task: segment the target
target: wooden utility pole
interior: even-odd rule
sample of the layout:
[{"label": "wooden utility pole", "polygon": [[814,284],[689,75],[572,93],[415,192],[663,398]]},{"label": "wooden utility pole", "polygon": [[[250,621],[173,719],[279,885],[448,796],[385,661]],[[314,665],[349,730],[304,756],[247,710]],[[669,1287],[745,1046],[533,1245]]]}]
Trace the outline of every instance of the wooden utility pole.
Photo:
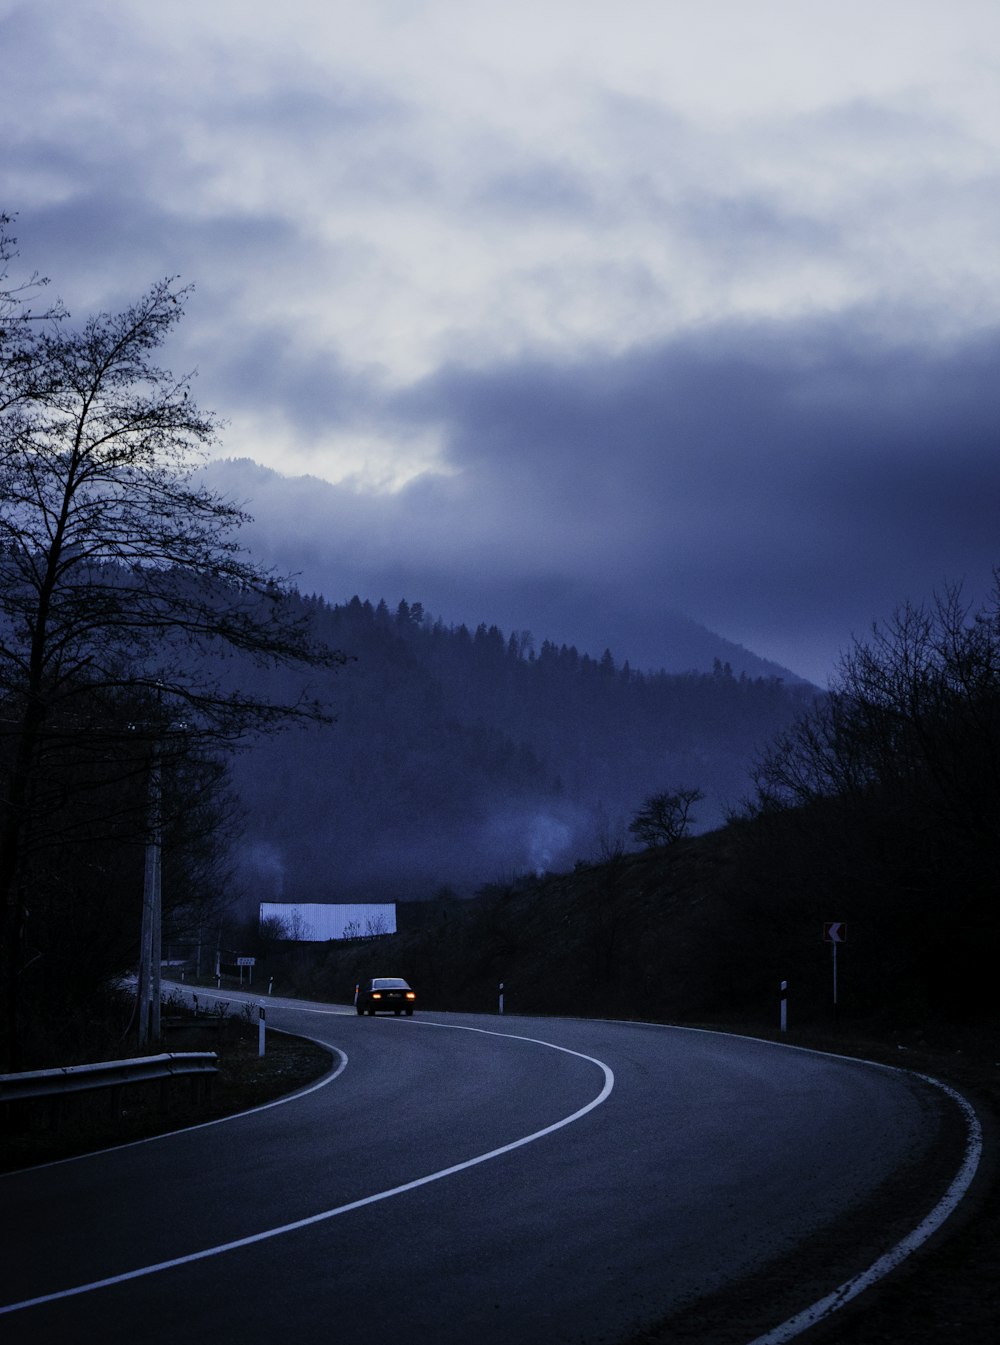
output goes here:
[{"label": "wooden utility pole", "polygon": [[148,789],[149,831],[145,851],[145,858],[138,997],[139,1014],[138,1041],[140,1047],[159,1043],[161,1034],[162,901],[161,893],[162,793],[159,739],[153,739]]}]

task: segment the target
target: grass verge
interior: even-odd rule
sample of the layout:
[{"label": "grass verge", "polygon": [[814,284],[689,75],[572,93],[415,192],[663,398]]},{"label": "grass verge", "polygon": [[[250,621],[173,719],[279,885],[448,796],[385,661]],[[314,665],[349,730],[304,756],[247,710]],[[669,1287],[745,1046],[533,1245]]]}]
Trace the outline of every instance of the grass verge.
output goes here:
[{"label": "grass verge", "polygon": [[170,1030],[162,1048],[171,1052],[216,1051],[220,1064],[208,1100],[196,1101],[180,1079],[168,1093],[157,1083],[123,1088],[114,1100],[110,1089],[63,1099],[57,1103],[19,1104],[5,1120],[0,1147],[0,1171],[9,1171],[54,1161],[153,1136],[236,1113],[297,1091],[326,1073],[334,1063],[331,1053],[317,1043],[273,1030],[268,1033],[266,1055],[259,1057],[257,1027],[237,1018],[213,1019],[182,1024]]}]

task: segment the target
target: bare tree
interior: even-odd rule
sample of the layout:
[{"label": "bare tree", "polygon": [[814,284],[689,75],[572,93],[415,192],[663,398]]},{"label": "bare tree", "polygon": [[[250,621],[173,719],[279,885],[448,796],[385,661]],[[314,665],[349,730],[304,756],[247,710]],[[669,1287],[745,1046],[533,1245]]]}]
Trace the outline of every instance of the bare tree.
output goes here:
[{"label": "bare tree", "polygon": [[874,627],[868,640],[857,640],[842,660],[833,691],[778,737],[756,764],[757,809],[806,805],[822,800],[853,801],[863,805],[903,802],[972,839],[992,840],[996,834],[996,802],[1000,794],[1000,574],[992,603],[975,613],[952,585],[924,604],[900,606],[888,622]]},{"label": "bare tree", "polygon": [[653,795],[648,798],[629,826],[628,831],[650,848],[674,843],[687,835],[693,822],[691,808],[705,797],[699,788],[680,788],[671,792],[664,792]]},{"label": "bare tree", "polygon": [[0,414],[32,395],[44,375],[44,364],[37,357],[37,349],[45,330],[66,315],[59,301],[37,308],[32,306],[41,298],[49,280],[36,274],[18,282],[9,279],[9,264],[16,255],[16,239],[10,231],[13,223],[12,217],[0,212]]},{"label": "bare tree", "polygon": [[[6,308],[0,364],[0,712],[0,892],[5,910],[2,960],[7,1060],[16,1058],[25,902],[23,859],[38,829],[37,787],[57,777],[67,754],[106,762],[112,740],[124,774],[135,776],[169,728],[183,722],[183,751],[214,750],[236,743],[248,733],[323,714],[320,705],[304,691],[289,704],[243,690],[228,661],[234,653],[259,664],[331,669],[345,656],[314,644],[303,619],[291,615],[288,586],[251,561],[236,536],[247,517],[238,507],[198,485],[194,472],[216,436],[216,417],[199,411],[190,393],[191,377],[176,378],[156,363],[156,354],[180,319],[190,291],[167,278],[123,312],[92,317],[77,331],[27,328],[16,288],[2,292]],[[126,713],[141,728],[131,752],[123,746]],[[144,797],[132,781],[132,806]]]},{"label": "bare tree", "polygon": [[291,921],[276,914],[272,914],[263,918],[259,921],[258,934],[261,944],[266,947],[293,940]]},{"label": "bare tree", "polygon": [[872,944],[892,951],[892,972],[902,989],[949,1015],[969,1011],[995,1013],[995,970],[1000,950],[1000,922],[996,898],[1000,851],[1000,573],[992,600],[975,610],[952,585],[920,604],[906,603],[844,654],[831,694],[780,735],[755,764],[755,798],[748,804],[748,817],[766,825],[756,828],[773,868],[796,866],[809,883],[821,882],[868,922]]}]

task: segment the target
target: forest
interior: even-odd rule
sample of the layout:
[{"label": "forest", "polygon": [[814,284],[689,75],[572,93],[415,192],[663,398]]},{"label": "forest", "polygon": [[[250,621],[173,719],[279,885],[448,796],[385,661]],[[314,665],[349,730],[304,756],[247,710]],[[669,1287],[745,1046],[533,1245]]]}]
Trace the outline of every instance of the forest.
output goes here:
[{"label": "forest", "polygon": [[[827,1032],[847,1029],[921,1041],[924,1033],[968,1046],[979,1032],[987,1061],[995,1060],[995,976],[1000,940],[996,894],[1000,850],[1000,572],[991,602],[973,609],[952,586],[918,605],[906,604],[848,650],[830,692],[813,700],[754,757],[746,800],[720,828],[631,852],[613,849],[555,872],[485,884],[470,901],[447,897],[400,907],[397,935],[327,944],[265,946],[266,970],[289,993],[343,1001],[357,980],[389,965],[412,982],[427,1008],[495,1013],[498,984],[504,982],[508,1012],[623,1016],[776,1030],[779,985],[790,985],[793,1022]],[[668,708],[674,694],[692,706],[695,687],[719,716],[741,686],[719,672],[702,677],[637,679]],[[834,920],[840,931],[839,964],[828,928]],[[742,686],[749,701],[777,688]],[[633,687],[619,672],[608,685]]]},{"label": "forest", "polygon": [[[671,787],[697,788],[705,796],[692,815],[695,832],[718,826],[748,793],[750,760],[819,695],[809,684],[735,674],[718,659],[713,670],[682,674],[636,671],[607,651],[598,659],[519,631],[506,634],[492,624],[445,626],[412,600],[394,606],[355,597],[343,605],[312,596],[300,598],[317,642],[346,652],[348,662],[316,688],[335,716],[333,724],[310,724],[259,743],[235,762],[233,782],[246,819],[235,867],[245,913],[251,915],[258,901],[331,901],[428,898],[444,888],[466,896],[484,883],[561,869],[632,846],[627,826],[648,795]],[[245,686],[254,669],[240,667]]]}]

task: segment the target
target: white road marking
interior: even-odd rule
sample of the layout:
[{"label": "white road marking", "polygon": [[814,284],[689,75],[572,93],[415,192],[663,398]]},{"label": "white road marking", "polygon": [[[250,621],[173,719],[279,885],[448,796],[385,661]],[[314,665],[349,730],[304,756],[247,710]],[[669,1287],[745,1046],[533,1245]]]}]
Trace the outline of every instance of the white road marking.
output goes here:
[{"label": "white road marking", "polygon": [[458,1025],[425,1022],[421,1025],[479,1033],[543,1046],[594,1064],[604,1073],[604,1085],[599,1094],[587,1104],[571,1114],[537,1131],[493,1150],[411,1181],[311,1216],[216,1246],[103,1279],[0,1307],[0,1316],[107,1288],[260,1243],[331,1219],[400,1195],[462,1172],[502,1156],[558,1131],[582,1118],[605,1101],[614,1088],[614,1076],[610,1067],[594,1057],[542,1040]]},{"label": "white road marking", "polygon": [[11,1170],[0,1174],[0,1180],[47,1168],[85,1161],[108,1153],[154,1143],[182,1134],[226,1123],[300,1099],[332,1082],[339,1077],[348,1064],[348,1056],[341,1049],[314,1038],[302,1038],[311,1041],[340,1058],[336,1067],[316,1081],[293,1092],[244,1110],[173,1130],[72,1156],[34,1165],[28,1168]]},{"label": "white road marking", "polygon": [[[504,1155],[575,1122],[603,1103],[613,1090],[614,1076],[610,1067],[594,1057],[539,1039],[417,1018],[410,1025],[480,1033],[541,1045],[588,1061],[602,1070],[606,1080],[600,1094],[584,1107],[544,1129],[456,1165],[316,1215],[191,1254],[98,1281],[0,1307],[0,1316],[106,1288],[255,1244],[397,1196]],[[962,1110],[966,1124],[966,1144],[961,1167],[943,1197],[915,1229],[867,1269],[777,1327],[751,1341],[747,1345],[784,1345],[831,1315],[890,1273],[939,1229],[968,1192],[982,1157],[982,1127],[974,1108],[961,1093],[932,1076],[914,1072],[914,1076],[946,1093]],[[336,1047],[318,1043],[342,1056],[337,1069],[307,1089],[236,1115],[243,1116],[302,1097],[336,1078],[348,1064],[348,1057]],[[827,1056],[896,1073],[912,1073],[885,1064],[781,1043],[765,1042],[786,1049]],[[334,1016],[352,1014],[352,1009],[306,1008],[294,1001],[286,1007],[303,1012]],[[654,1025],[698,1034],[730,1036],[757,1043],[762,1039],[704,1029]],[[217,1119],[188,1129],[197,1129],[231,1120],[236,1116]],[[147,1143],[168,1137],[164,1134],[133,1143]],[[224,998],[201,992],[207,998]],[[600,1020],[621,1023],[629,1020]]]},{"label": "white road marking", "polygon": [[[961,1166],[944,1196],[916,1228],[863,1272],[840,1285],[830,1293],[772,1330],[753,1339],[747,1345],[784,1345],[841,1308],[887,1275],[930,1238],[944,1223],[968,1192],[981,1160],[983,1143],[981,1122],[973,1107],[961,1093],[937,1078],[874,1061],[733,1033],[721,1033],[717,1030],[641,1023],[642,1026],[661,1026],[669,1030],[705,1035],[720,1035],[788,1050],[865,1065],[894,1074],[911,1074],[948,1095],[963,1111],[966,1127],[966,1143]],[[606,1022],[633,1020],[599,1020]]]},{"label": "white road marking", "polygon": [[[937,1231],[957,1206],[969,1189],[979,1164],[982,1152],[982,1129],[976,1112],[964,1096],[940,1080],[924,1074],[915,1074],[919,1078],[942,1090],[956,1102],[963,1111],[966,1124],[966,1146],[962,1164],[944,1196],[917,1227],[865,1271],[840,1285],[829,1294],[779,1326],[753,1340],[749,1345],[783,1345],[831,1315],[890,1273]],[[892,1066],[879,1066],[888,1070]]]}]

